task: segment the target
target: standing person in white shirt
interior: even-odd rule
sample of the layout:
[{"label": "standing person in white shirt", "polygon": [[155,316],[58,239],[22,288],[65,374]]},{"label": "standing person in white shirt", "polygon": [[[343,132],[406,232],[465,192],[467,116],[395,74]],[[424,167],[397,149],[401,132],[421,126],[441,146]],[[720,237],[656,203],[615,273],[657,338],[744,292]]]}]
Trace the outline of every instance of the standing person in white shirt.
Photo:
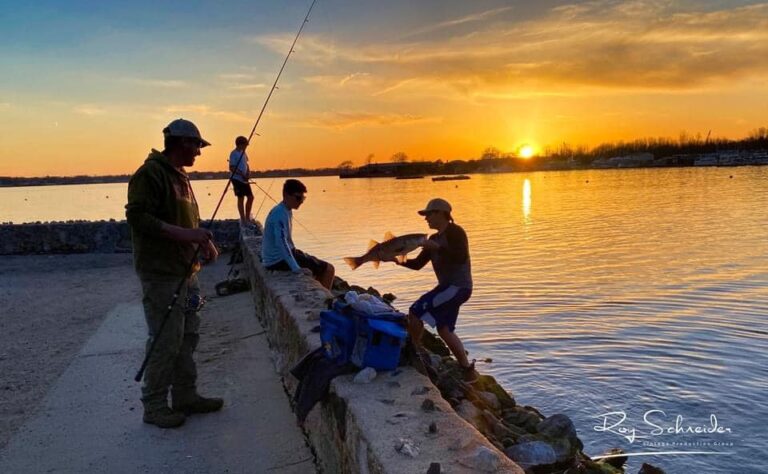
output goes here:
[{"label": "standing person in white shirt", "polygon": [[235,196],[237,196],[237,204],[241,225],[245,226],[252,222],[253,218],[251,214],[254,198],[250,185],[248,181],[250,172],[248,161],[248,157],[245,151],[249,144],[248,139],[243,136],[238,136],[235,141],[236,147],[230,154],[229,163],[230,172],[233,173],[231,180]]}]

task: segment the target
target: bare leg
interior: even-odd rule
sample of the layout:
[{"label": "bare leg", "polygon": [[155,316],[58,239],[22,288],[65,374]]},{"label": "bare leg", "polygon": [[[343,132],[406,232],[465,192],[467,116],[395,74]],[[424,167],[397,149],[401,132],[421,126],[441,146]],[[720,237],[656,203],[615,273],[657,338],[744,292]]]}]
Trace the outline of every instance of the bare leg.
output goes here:
[{"label": "bare leg", "polygon": [[254,201],[254,197],[254,195],[247,196],[245,207],[245,218],[249,221],[253,219],[252,212],[252,208]]},{"label": "bare leg", "polygon": [[463,344],[460,339],[455,333],[451,331],[445,326],[438,329],[438,333],[456,358],[462,367],[468,367],[469,364]]},{"label": "bare leg", "polygon": [[318,280],[323,286],[330,290],[332,286],[334,280],[335,272],[335,267],[328,262],[326,269],[323,274],[321,274]]},{"label": "bare leg", "polygon": [[246,224],[247,222],[245,213],[244,202],[244,196],[238,196],[237,199],[237,205],[241,224]]},{"label": "bare leg", "polygon": [[413,313],[409,313],[408,318],[408,331],[411,337],[411,339],[418,352],[422,349],[422,337],[424,329],[424,323],[417,317]]}]

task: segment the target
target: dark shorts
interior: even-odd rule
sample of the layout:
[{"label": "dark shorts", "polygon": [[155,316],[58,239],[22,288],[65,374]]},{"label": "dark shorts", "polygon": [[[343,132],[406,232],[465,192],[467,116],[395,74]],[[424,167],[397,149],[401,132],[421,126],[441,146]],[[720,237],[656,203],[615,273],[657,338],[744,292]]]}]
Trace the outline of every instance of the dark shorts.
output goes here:
[{"label": "dark shorts", "polygon": [[[292,253],[300,267],[310,269],[314,277],[318,278],[325,272],[328,267],[328,263],[313,256],[295,248]],[[268,270],[291,271],[291,268],[285,260],[281,260],[280,262],[266,267]]]},{"label": "dark shorts", "polygon": [[240,197],[252,197],[253,195],[251,187],[249,183],[247,183],[233,179],[231,181],[233,189],[235,196]]},{"label": "dark shorts", "polygon": [[472,288],[462,288],[450,285],[439,285],[422,296],[410,307],[410,313],[414,315],[431,326],[439,329],[446,326],[452,332],[454,331],[460,307],[465,302],[471,297],[472,292]]}]

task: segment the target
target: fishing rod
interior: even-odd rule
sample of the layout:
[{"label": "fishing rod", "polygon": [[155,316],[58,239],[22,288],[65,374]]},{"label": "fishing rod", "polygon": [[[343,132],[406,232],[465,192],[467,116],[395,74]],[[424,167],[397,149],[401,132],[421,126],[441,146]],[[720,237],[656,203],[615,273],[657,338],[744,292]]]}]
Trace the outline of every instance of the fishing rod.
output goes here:
[{"label": "fishing rod", "polygon": [[[180,281],[167,308],[166,312],[159,328],[152,341],[143,361],[134,379],[137,382],[141,381],[151,356],[174,307],[176,304],[182,289],[187,280],[186,276],[180,280]],[[255,133],[262,117],[286,65],[303,30],[306,23],[308,23],[311,12],[317,0],[313,0],[284,60],[248,137],[249,143]],[[219,210],[233,177],[243,158],[245,150],[242,150],[226,184],[218,203],[208,223],[207,229],[211,229],[216,215]],[[198,259],[200,254],[201,245],[198,244],[186,270],[185,275],[189,275]]]}]

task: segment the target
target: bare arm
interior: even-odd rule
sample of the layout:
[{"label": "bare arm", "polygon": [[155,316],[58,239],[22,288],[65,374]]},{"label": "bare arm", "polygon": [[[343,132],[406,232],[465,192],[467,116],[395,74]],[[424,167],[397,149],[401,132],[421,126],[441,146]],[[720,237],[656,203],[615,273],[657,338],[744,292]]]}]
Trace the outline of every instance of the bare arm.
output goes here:
[{"label": "bare arm", "polygon": [[425,266],[430,260],[429,251],[427,250],[422,250],[417,257],[413,259],[409,259],[399,265],[415,270],[419,270]]}]

